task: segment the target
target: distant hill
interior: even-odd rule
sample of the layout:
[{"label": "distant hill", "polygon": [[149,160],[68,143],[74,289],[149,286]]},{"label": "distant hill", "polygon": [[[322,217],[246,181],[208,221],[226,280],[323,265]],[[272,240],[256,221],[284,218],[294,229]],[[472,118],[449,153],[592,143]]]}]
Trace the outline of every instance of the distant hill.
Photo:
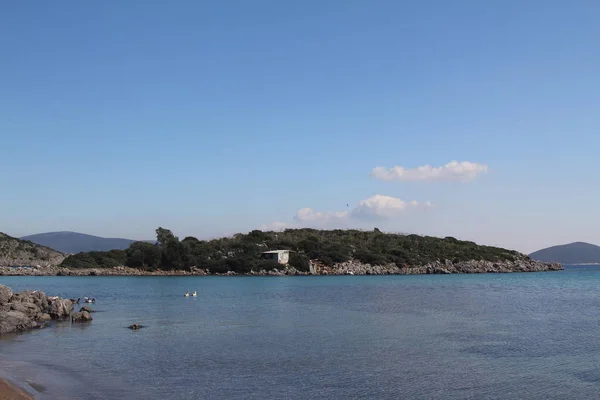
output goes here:
[{"label": "distant hill", "polygon": [[600,263],[600,246],[595,245],[583,242],[576,242],[568,244],[554,246],[539,250],[530,254],[530,257],[538,261],[553,262],[558,262],[569,265],[595,263]]},{"label": "distant hill", "polygon": [[12,237],[0,232],[0,266],[49,266],[58,265],[64,260],[65,255],[50,248],[38,245],[32,242]]},{"label": "distant hill", "polygon": [[21,239],[30,241],[40,245],[46,246],[64,253],[74,253],[94,251],[125,250],[134,240],[119,238],[107,238],[73,232],[50,232],[46,233],[36,234],[23,237]]}]

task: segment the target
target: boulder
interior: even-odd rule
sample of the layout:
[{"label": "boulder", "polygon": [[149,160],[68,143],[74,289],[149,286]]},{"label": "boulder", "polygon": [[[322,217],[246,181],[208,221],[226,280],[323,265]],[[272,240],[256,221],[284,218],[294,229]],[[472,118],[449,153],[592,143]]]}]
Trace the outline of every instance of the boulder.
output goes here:
[{"label": "boulder", "polygon": [[12,298],[11,303],[32,303],[45,310],[49,305],[48,301],[48,297],[43,292],[39,291],[22,291],[24,292],[15,293]]},{"label": "boulder", "polygon": [[16,311],[20,312],[24,314],[31,319],[36,320],[42,312],[42,309],[34,303],[25,302],[23,303],[10,303],[10,307],[11,311]]},{"label": "boulder", "polygon": [[93,320],[91,319],[93,319],[90,313],[86,311],[81,311],[73,314],[70,320],[74,323],[88,322]]},{"label": "boulder", "polygon": [[0,334],[22,331],[32,329],[37,326],[36,322],[35,322],[22,312],[16,311],[10,311],[6,312],[0,312]]},{"label": "boulder", "polygon": [[43,322],[49,321],[53,318],[47,313],[44,313],[39,316],[38,321]]},{"label": "boulder", "polygon": [[84,311],[89,313],[93,313],[94,312],[91,308],[87,306],[82,306],[84,307],[81,307],[79,311],[81,312],[85,312]]},{"label": "boulder", "polygon": [[0,305],[3,305],[9,303],[13,295],[13,291],[10,288],[3,285],[0,285]]},{"label": "boulder", "polygon": [[68,299],[57,299],[51,302],[49,311],[49,315],[54,319],[63,319],[69,317],[69,316],[73,310],[73,303]]}]

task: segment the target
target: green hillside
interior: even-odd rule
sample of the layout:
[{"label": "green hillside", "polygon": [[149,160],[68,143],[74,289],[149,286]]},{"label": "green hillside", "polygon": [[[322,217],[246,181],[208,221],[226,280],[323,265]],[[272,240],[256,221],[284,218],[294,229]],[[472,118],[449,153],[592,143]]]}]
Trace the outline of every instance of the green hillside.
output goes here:
[{"label": "green hillside", "polygon": [[278,264],[260,259],[260,253],[269,250],[283,249],[292,250],[290,265],[302,271],[308,270],[308,260],[317,260],[326,265],[332,265],[352,259],[374,265],[394,264],[403,268],[422,265],[439,260],[463,261],[474,260],[501,261],[527,257],[515,251],[489,246],[481,246],[469,241],[461,241],[451,237],[439,238],[426,236],[383,233],[377,229],[371,231],[341,230],[290,229],[283,232],[264,232],[256,230],[249,233],[206,241],[190,237],[179,240],[169,229],[157,228],[157,245],[144,242],[134,242],[125,251],[95,252],[81,253],[67,257],[61,266],[72,268],[98,268],[122,265],[149,270],[188,269],[192,267],[208,268],[213,273],[232,271],[243,273],[253,270],[275,268]]}]

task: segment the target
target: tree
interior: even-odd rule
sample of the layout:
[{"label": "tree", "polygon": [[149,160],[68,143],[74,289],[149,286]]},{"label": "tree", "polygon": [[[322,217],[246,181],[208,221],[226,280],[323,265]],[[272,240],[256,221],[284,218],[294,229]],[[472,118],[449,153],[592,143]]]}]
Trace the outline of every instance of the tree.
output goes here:
[{"label": "tree", "polygon": [[162,256],[162,252],[159,246],[145,242],[133,242],[126,251],[127,257],[127,265],[134,268],[138,268],[152,270],[159,268],[161,266]]}]

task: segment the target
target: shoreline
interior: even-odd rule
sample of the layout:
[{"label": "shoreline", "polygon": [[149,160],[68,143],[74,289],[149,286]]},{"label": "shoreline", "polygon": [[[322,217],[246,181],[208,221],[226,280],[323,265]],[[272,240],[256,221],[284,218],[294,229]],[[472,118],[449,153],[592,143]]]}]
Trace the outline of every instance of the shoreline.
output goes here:
[{"label": "shoreline", "polygon": [[35,399],[33,395],[20,386],[16,384],[9,379],[4,377],[0,377],[0,400],[33,400]]},{"label": "shoreline", "polygon": [[239,273],[232,271],[221,273],[212,273],[207,269],[193,267],[189,270],[160,270],[150,271],[122,266],[107,268],[83,268],[77,269],[54,266],[50,267],[0,267],[0,276],[329,276],[352,275],[402,275],[500,273],[539,272],[564,270],[564,266],[559,263],[546,263],[523,258],[525,259],[498,261],[475,260],[454,262],[449,260],[437,261],[423,265],[399,267],[395,264],[377,265],[366,264],[353,260],[329,266],[317,262],[311,263],[310,272],[300,271],[293,267],[282,265],[279,269],[252,271],[244,273]]}]

